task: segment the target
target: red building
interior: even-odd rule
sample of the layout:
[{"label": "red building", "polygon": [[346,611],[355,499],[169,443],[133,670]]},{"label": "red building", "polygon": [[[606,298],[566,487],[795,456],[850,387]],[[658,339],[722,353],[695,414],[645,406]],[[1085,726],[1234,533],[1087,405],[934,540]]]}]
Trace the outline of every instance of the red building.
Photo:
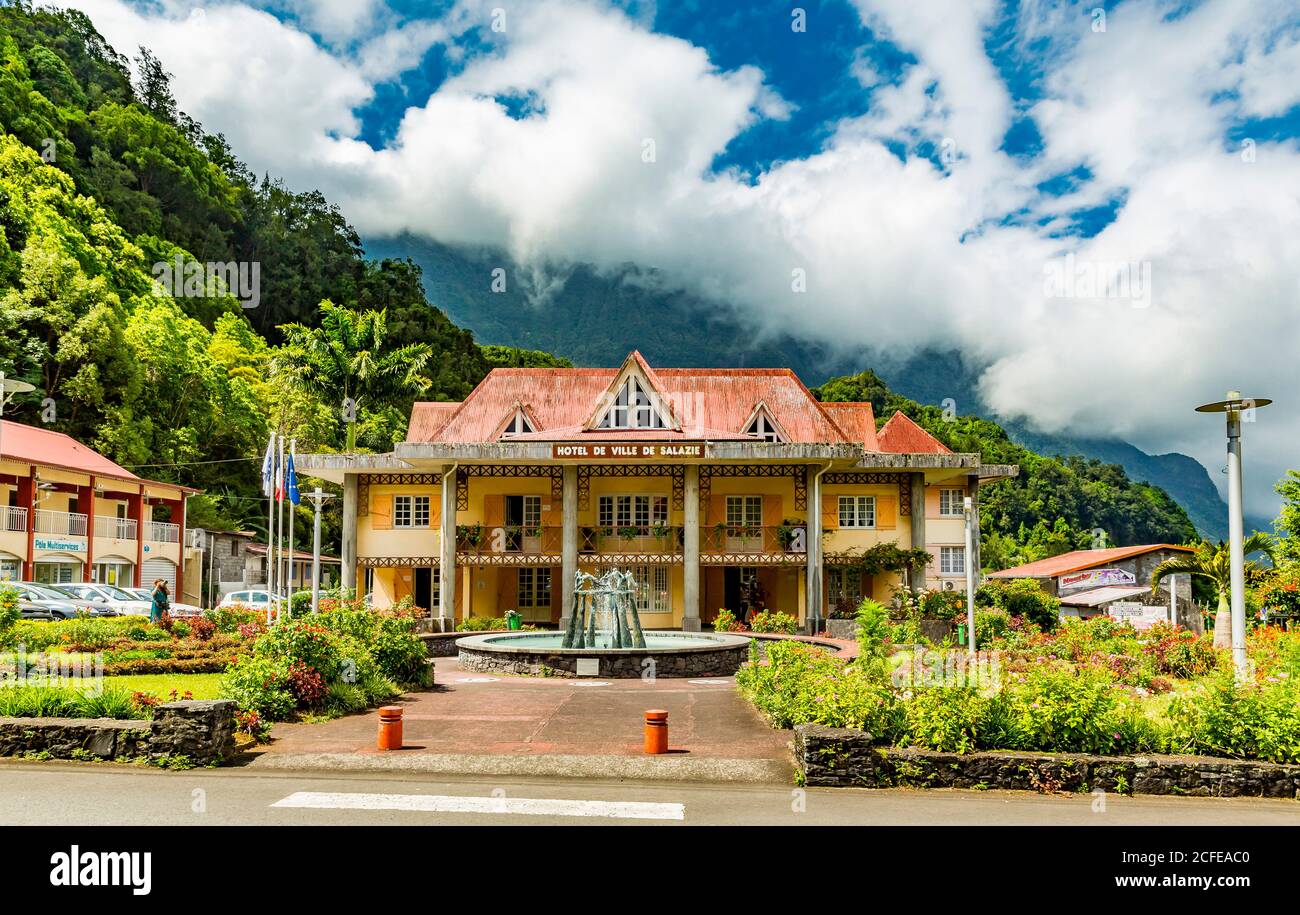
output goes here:
[{"label": "red building", "polygon": [[176,586],[184,577],[184,560],[186,500],[196,489],[143,479],[65,434],[3,420],[0,434],[0,578],[56,583],[91,582],[143,587],[160,578],[168,581],[173,595],[181,598]]}]

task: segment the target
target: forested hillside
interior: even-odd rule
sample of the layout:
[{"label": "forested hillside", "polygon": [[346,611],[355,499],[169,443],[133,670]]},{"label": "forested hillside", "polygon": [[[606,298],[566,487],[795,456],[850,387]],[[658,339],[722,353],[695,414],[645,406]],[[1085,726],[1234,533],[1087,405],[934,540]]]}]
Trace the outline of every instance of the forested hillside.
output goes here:
[{"label": "forested hillside", "polygon": [[880,424],[896,411],[902,411],[954,451],[980,454],[985,462],[1018,464],[1020,476],[981,489],[982,559],[986,567],[1002,568],[1096,545],[1095,531],[1105,531],[1106,546],[1161,542],[1181,543],[1195,538],[1195,528],[1182,508],[1159,487],[1130,480],[1120,466],[1077,457],[1058,458],[1041,456],[1013,442],[998,424],[975,416],[948,415],[939,407],[921,404],[892,392],[874,372],[866,371],[857,375],[834,378],[812,391],[824,401],[870,401]]},{"label": "forested hillside", "polygon": [[[0,7],[0,359],[6,373],[37,385],[36,394],[15,401],[8,415],[17,421],[53,425],[147,476],[183,482],[209,491],[192,508],[193,524],[258,525],[258,461],[272,427],[296,437],[302,450],[341,448],[351,436],[361,449],[386,450],[403,435],[412,399],[461,399],[494,364],[567,364],[553,357],[496,347],[485,350],[425,299],[419,267],[402,260],[368,260],[342,214],[316,191],[295,191],[270,178],[256,180],[224,142],[178,110],[161,66],[145,49],[139,50],[140,79],[133,85],[126,59],[106,44],[83,13]],[[257,265],[256,307],[242,307],[234,290],[205,270],[198,286],[157,288],[158,266],[180,258],[186,268],[209,264]],[[330,321],[323,300],[338,306]]]}]

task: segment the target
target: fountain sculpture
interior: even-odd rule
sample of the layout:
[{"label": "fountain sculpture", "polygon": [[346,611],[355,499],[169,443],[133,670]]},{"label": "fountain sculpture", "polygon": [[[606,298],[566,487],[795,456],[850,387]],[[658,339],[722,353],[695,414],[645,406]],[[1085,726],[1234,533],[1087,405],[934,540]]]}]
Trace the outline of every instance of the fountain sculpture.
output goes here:
[{"label": "fountain sculpture", "polygon": [[581,571],[576,572],[572,607],[562,644],[562,648],[646,648],[645,638],[641,625],[635,599],[636,581],[631,572],[613,569],[598,577]]}]

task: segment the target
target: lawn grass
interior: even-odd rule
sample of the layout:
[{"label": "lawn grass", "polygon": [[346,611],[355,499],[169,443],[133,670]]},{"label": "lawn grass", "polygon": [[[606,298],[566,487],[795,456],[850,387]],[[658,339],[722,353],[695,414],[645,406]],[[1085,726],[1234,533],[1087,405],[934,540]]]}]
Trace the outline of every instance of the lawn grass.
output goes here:
[{"label": "lawn grass", "polygon": [[219,684],[223,675],[219,673],[195,673],[193,674],[142,674],[107,676],[103,680],[105,688],[118,687],[134,692],[138,691],[152,694],[162,700],[167,702],[171,690],[175,689],[180,697],[188,690],[194,699],[213,699],[219,697]]}]

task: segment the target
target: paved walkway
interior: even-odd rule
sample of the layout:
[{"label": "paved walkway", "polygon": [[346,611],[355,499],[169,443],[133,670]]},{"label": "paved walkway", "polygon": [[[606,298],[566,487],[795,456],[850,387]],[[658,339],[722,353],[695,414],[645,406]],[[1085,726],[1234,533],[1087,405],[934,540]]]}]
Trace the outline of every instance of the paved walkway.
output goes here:
[{"label": "paved walkway", "polygon": [[[789,731],[772,730],[736,691],[733,678],[634,680],[555,679],[497,676],[461,671],[456,658],[437,659],[435,689],[406,695],[396,703],[404,706],[404,750],[384,753],[376,748],[377,715],[373,711],[316,724],[277,724],[271,746],[252,763],[253,767],[367,770],[395,770],[529,774],[582,774],[674,780],[775,781],[788,783],[793,775]],[[669,711],[669,756],[647,758],[642,751],[644,710],[655,707]]]}]

